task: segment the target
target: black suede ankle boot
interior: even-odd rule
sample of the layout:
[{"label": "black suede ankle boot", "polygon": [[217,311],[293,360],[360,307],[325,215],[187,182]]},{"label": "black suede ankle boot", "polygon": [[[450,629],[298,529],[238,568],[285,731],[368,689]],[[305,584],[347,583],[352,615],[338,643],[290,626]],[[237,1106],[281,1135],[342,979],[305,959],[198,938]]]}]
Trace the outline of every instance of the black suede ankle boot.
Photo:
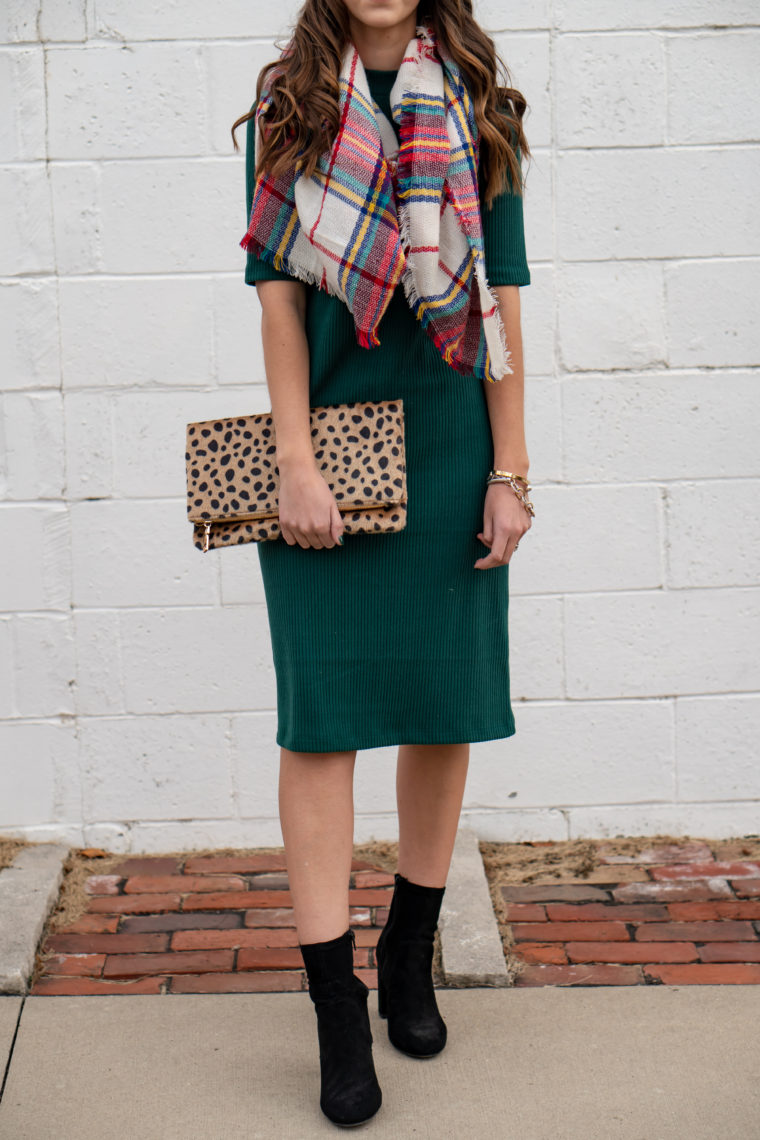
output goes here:
[{"label": "black suede ankle boot", "polygon": [[376,1076],[372,1054],[372,1037],[367,1006],[369,988],[353,972],[354,933],[349,929],[342,935],[330,941],[308,944],[299,944],[309,981],[309,992],[317,1014],[321,1081],[320,1108],[334,1124],[346,1127],[360,1124],[372,1117],[378,1110],[382,1101],[382,1093]]},{"label": "black suede ankle boot", "polygon": [[417,1058],[434,1056],[444,1048],[447,1038],[446,1025],[438,1010],[432,976],[434,938],[445,888],[432,888],[414,884],[396,872],[394,891],[386,925],[381,933],[375,952],[378,972],[378,1010],[381,1017],[388,1019],[388,1033],[391,1043],[401,1051]]}]

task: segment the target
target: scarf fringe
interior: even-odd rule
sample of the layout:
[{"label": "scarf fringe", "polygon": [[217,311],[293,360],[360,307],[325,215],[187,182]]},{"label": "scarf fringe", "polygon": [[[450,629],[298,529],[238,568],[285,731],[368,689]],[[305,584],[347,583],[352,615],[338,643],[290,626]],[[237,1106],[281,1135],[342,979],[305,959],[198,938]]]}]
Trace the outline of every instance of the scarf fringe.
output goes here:
[{"label": "scarf fringe", "polygon": [[486,291],[494,306],[494,321],[501,344],[504,356],[505,368],[503,372],[491,374],[486,377],[489,381],[498,381],[506,375],[514,375],[514,370],[512,366],[512,353],[507,344],[506,333],[501,315],[497,296],[483,275],[483,282]]},{"label": "scarf fringe", "polygon": [[[308,284],[313,285],[330,295],[336,297],[346,304],[346,297],[340,290],[333,288],[327,279],[324,271],[319,275],[298,264],[294,264],[285,257],[263,245],[256,239],[247,234],[240,243],[243,249],[271,265],[277,270],[291,276],[296,277]],[[376,336],[371,344],[365,342],[367,338],[357,329],[357,338],[362,347],[373,347],[380,343]]]}]

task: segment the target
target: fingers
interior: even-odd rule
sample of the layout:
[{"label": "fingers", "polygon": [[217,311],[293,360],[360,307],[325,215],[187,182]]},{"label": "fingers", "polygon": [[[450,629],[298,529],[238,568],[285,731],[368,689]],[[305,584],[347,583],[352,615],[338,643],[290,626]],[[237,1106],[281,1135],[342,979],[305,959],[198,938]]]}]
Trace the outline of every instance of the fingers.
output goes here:
[{"label": "fingers", "polygon": [[342,538],[345,527],[342,517],[338,508],[337,503],[333,502],[331,510],[331,523],[330,532],[335,544],[341,544]]},{"label": "fingers", "polygon": [[281,486],[280,505],[280,531],[287,544],[293,546],[297,544],[303,549],[324,549],[341,545],[344,523],[333,494],[325,478],[318,474],[300,481],[286,480]]},{"label": "fingers", "polygon": [[339,540],[343,532],[344,526],[342,518],[336,507],[330,518],[330,524],[326,527],[318,527],[308,530],[281,523],[281,533],[288,545],[298,545],[303,549],[313,548],[317,549],[332,548],[340,544]]},{"label": "fingers", "polygon": [[481,531],[476,537],[483,543],[491,546],[490,552],[474,563],[474,568],[483,569],[508,564],[524,531],[517,533],[498,529],[496,538],[491,542],[487,544],[485,534]]},{"label": "fingers", "polygon": [[333,542],[324,543],[317,532],[310,532],[299,530],[295,528],[286,528],[281,526],[283,536],[289,545],[298,545],[303,549],[307,549],[312,548],[321,549],[326,545],[333,546]]}]

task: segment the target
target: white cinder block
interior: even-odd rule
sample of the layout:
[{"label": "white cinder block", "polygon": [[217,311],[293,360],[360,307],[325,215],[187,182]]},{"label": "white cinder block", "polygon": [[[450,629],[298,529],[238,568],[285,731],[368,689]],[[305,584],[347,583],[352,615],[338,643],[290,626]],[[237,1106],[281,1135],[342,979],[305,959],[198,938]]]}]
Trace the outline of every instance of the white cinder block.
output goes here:
[{"label": "white cinder block", "polygon": [[[357,750],[357,758],[354,774],[354,800],[359,816],[367,816],[370,811],[374,819],[384,815],[388,822],[387,825],[376,830],[375,834],[385,836],[393,834],[393,828],[397,827],[396,770],[398,747],[393,744],[373,749]],[[369,820],[365,818],[362,822],[365,829]]]},{"label": "white cinder block", "polygon": [[52,48],[47,51],[47,78],[50,131],[49,156],[54,159],[78,159],[194,155],[205,153],[205,114],[200,49],[196,44],[118,44],[98,45],[90,43],[85,47]]},{"label": "white cinder block", "polygon": [[549,32],[528,34],[499,34],[493,37],[497,53],[507,66],[511,79],[511,85],[522,93],[529,105],[523,120],[523,127],[530,147],[543,147],[551,145],[550,76]]},{"label": "white cinder block", "polygon": [[[54,757],[54,817],[65,839],[72,836],[69,841],[76,845],[85,845],[76,833],[81,824],[82,812],[82,777],[80,768],[78,738],[72,748],[58,750]],[[74,717],[68,717],[68,723],[75,724]]]},{"label": "white cinder block", "polygon": [[568,370],[604,370],[633,369],[664,363],[667,356],[664,311],[664,287],[662,265],[656,262],[614,262],[567,263],[560,268],[558,280],[559,339],[562,364]]},{"label": "white cinder block", "polygon": [[475,18],[490,35],[499,30],[504,31],[522,29],[549,29],[551,24],[549,0],[534,0],[530,5],[516,6],[508,10],[501,0],[474,0],[473,7]]},{"label": "white cinder block", "polygon": [[756,480],[707,480],[699,482],[671,484],[666,490],[667,552],[669,566],[668,584],[675,587],[724,586],[753,586],[758,584],[758,569],[760,565],[760,483]]},{"label": "white cinder block", "polygon": [[39,4],[39,20],[40,36],[42,40],[71,42],[82,41],[87,37],[87,9],[91,6],[78,0],[43,0]]},{"label": "white cinder block", "polygon": [[51,199],[45,164],[39,163],[0,167],[0,214],[4,223],[0,230],[0,276],[53,272],[55,260],[53,241]]},{"label": "white cinder block", "polygon": [[138,277],[117,280],[96,278],[62,281],[60,299],[63,378],[66,389],[105,385],[129,387],[208,384],[212,373],[211,281],[201,277],[153,279]]},{"label": "white cinder block", "polygon": [[62,505],[9,505],[0,506],[0,550],[6,552],[0,564],[0,611],[53,610],[70,609],[70,550],[68,510]]},{"label": "white cinder block", "polygon": [[217,572],[215,563],[221,551],[203,554],[192,544],[192,527],[187,518],[185,500],[177,499],[169,501],[82,501],[71,504],[73,601],[76,606],[90,607],[209,605],[217,601]]},{"label": "white cinder block", "polygon": [[229,159],[172,159],[144,163],[114,161],[103,165],[101,195],[101,237],[103,248],[103,268],[110,273],[172,273],[180,271],[244,271],[245,255],[239,244],[245,232],[245,174],[242,156]]},{"label": "white cinder block", "polygon": [[[520,596],[515,592],[509,602],[509,654],[511,701],[515,718],[519,716],[522,703],[527,700],[561,698],[564,694],[562,643],[562,598]],[[510,584],[518,576],[511,571],[518,560],[514,559],[510,564]]]},{"label": "white cinder block", "polygon": [[257,818],[253,821],[234,818],[213,820],[202,819],[183,819],[178,821],[134,822],[129,825],[130,850],[158,854],[171,850],[198,851],[249,848],[254,845],[265,847],[281,846],[283,841],[278,819]]},{"label": "white cinder block", "polygon": [[59,339],[57,304],[57,282],[51,278],[32,278],[0,282],[0,341],[3,347],[3,390],[58,387],[60,383]]},{"label": "white cinder block", "polygon": [[[262,311],[255,286],[245,285],[243,271],[233,276],[219,276],[213,280],[214,357],[217,383],[221,385],[254,385],[266,391],[266,377],[261,330]],[[265,396],[267,402],[256,410],[265,410],[272,407]]]},{"label": "white cinder block", "polygon": [[128,40],[194,39],[205,40],[218,38],[231,39],[274,37],[286,36],[290,22],[294,19],[295,11],[291,0],[286,5],[272,6],[257,0],[221,0],[213,6],[188,3],[184,0],[168,0],[157,9],[141,4],[126,6],[118,0],[98,0],[95,12],[93,34]]},{"label": "white cinder block", "polygon": [[760,247],[760,216],[753,191],[760,178],[760,148],[729,148],[711,147],[679,150],[634,148],[597,151],[580,150],[561,153],[558,163],[557,221],[559,254],[566,260],[592,260],[743,255]]},{"label": "white cinder block", "polygon": [[669,701],[545,702],[522,704],[516,711],[517,733],[505,742],[488,742],[485,753],[468,771],[467,802],[469,809],[508,804],[512,808],[558,807],[621,802],[632,803],[671,799],[674,785],[674,761],[672,739],[672,712]]},{"label": "white cinder block", "polygon": [[97,715],[121,713],[125,711],[124,693],[121,663],[121,650],[118,612],[114,610],[80,610],[74,610],[75,645],[76,649],[76,710],[79,715]]},{"label": "white cinder block", "polygon": [[[82,826],[81,830],[82,836],[81,843],[86,846],[99,846],[111,852],[122,854],[137,849],[132,846],[133,830],[129,824],[98,823]],[[164,845],[155,849],[164,852],[168,849],[168,836],[166,836]],[[147,851],[142,846],[140,851]]]},{"label": "white cinder block", "polygon": [[[261,69],[278,59],[280,54],[271,40],[255,41],[246,40],[238,43],[210,43],[202,50],[207,85],[206,98],[208,109],[208,146],[210,150],[223,155],[234,153],[231,131],[232,124],[255,104],[257,79]],[[246,123],[236,130],[236,139],[243,155],[246,147]],[[242,196],[242,216],[245,221],[245,200]]]},{"label": "white cinder block", "polygon": [[670,479],[760,475],[760,453],[756,443],[760,426],[760,406],[757,399],[757,381],[754,373],[729,372],[725,373],[608,377],[597,379],[572,378],[565,382],[563,398],[565,417],[565,477],[570,481],[646,481]]},{"label": "white cinder block", "polygon": [[191,715],[174,717],[160,716],[80,718],[80,746],[82,766],[84,816],[86,821],[137,821],[229,817],[232,810],[232,791],[227,731],[228,717]]},{"label": "white cinder block", "polygon": [[267,615],[264,606],[235,607],[143,609],[121,612],[120,624],[126,707],[130,713],[228,711],[273,709],[277,701]]},{"label": "white cinder block", "polygon": [[713,802],[705,805],[694,803],[682,804],[616,805],[605,807],[573,808],[568,810],[569,838],[600,838],[630,836],[678,836],[689,835],[702,836],[739,837],[755,833],[757,826],[757,802],[723,804]]},{"label": "white cinder block", "polygon": [[7,498],[28,500],[59,498],[63,495],[64,481],[64,456],[63,411],[60,392],[12,392],[2,395],[3,424],[6,457]]},{"label": "white cinder block", "polygon": [[530,284],[520,289],[521,322],[524,364],[526,377],[551,376],[555,370],[554,362],[556,291],[555,272],[553,266],[548,264],[534,265],[529,255]]},{"label": "white cinder block", "polygon": [[720,9],[716,10],[715,0],[637,0],[636,5],[622,5],[616,0],[555,0],[553,11],[554,25],[559,31],[580,30],[645,28],[653,27],[674,28],[714,25],[719,15],[720,25],[749,24],[756,22],[757,12],[754,0],[721,0]]},{"label": "white cinder block", "polygon": [[466,799],[461,818],[461,825],[475,830],[480,840],[488,841],[521,842],[541,840],[564,841],[568,836],[567,817],[569,813],[565,811],[529,809],[525,810],[513,809],[468,809]]},{"label": "white cinder block", "polygon": [[111,497],[113,489],[113,435],[112,420],[114,397],[111,393],[82,390],[64,393],[64,414],[66,441],[66,491],[68,499],[97,498]]},{"label": "white cinder block", "polygon": [[60,275],[98,272],[102,266],[102,227],[100,214],[101,192],[100,165],[93,163],[54,163],[49,167],[53,199],[60,206],[55,210],[54,223],[57,269]]},{"label": "white cinder block", "polygon": [[269,407],[266,388],[252,386],[244,392],[226,388],[210,391],[123,393],[115,397],[115,416],[119,429],[115,434],[114,457],[115,489],[117,494],[132,497],[178,496],[186,501],[187,481],[185,454],[187,424],[213,418],[264,411]]},{"label": "white cinder block", "polygon": [[749,696],[715,696],[695,698],[680,698],[675,702],[676,716],[676,755],[678,779],[678,798],[682,800],[729,800],[760,799],[760,765],[758,761],[758,739],[760,735],[760,697]]},{"label": "white cinder block", "polygon": [[0,620],[0,716],[4,718],[14,716],[16,712],[13,649],[13,618],[5,617]]},{"label": "white cinder block", "polygon": [[280,750],[275,740],[277,723],[276,712],[261,712],[256,713],[242,713],[231,718],[231,729],[234,781],[236,792],[236,807],[242,817],[257,818],[266,817],[279,818],[278,797],[279,759]]},{"label": "white cinder block", "polygon": [[36,717],[48,717],[74,713],[73,688],[75,677],[74,636],[71,616],[63,614],[18,616],[14,624],[15,656],[15,686],[17,710],[21,716]]},{"label": "white cinder block", "polygon": [[602,698],[636,696],[686,695],[751,691],[760,687],[760,660],[755,649],[760,640],[759,590],[726,588],[577,595],[565,598],[566,663],[568,696],[575,698]]},{"label": "white cinder block", "polygon": [[529,163],[523,163],[524,189],[524,200],[523,204],[526,254],[529,265],[534,261],[549,260],[553,257],[552,206],[552,187],[551,156],[549,151],[538,149],[532,151]]},{"label": "white cinder block", "polygon": [[672,366],[699,366],[756,365],[760,357],[760,326],[758,322],[757,299],[760,286],[760,258],[733,261],[725,259],[705,261],[690,261],[666,266],[667,315]]},{"label": "white cinder block", "polygon": [[[543,487],[532,490],[537,516],[521,543],[509,566],[519,561],[523,581],[527,582],[531,593],[565,593],[647,588],[662,585],[662,571],[660,563],[660,509],[658,488],[652,485]],[[612,519],[619,523],[611,530]]]},{"label": "white cinder block", "polygon": [[635,33],[615,35],[566,35],[558,37],[556,43],[556,82],[558,92],[574,93],[574,97],[558,97],[556,103],[558,144],[563,147],[644,146],[662,144],[665,127],[665,57],[663,39],[655,33]]},{"label": "white cinder block", "polygon": [[39,12],[39,5],[35,6],[29,4],[27,0],[5,0],[0,9],[0,42],[13,43],[23,41],[33,41],[38,38],[36,23]]},{"label": "white cinder block", "polygon": [[[667,45],[669,56],[669,140],[676,143],[742,142],[749,140],[760,141],[760,87],[757,63],[760,46],[760,28],[750,30],[706,32],[668,37]],[[710,98],[703,97],[706,91],[710,92]]]},{"label": "white cinder block", "polygon": [[245,551],[242,547],[238,558],[220,560],[220,579],[221,601],[224,606],[231,605],[265,603],[266,599],[258,552],[259,543],[249,543]]},{"label": "white cinder block", "polygon": [[45,89],[43,53],[41,47],[28,47],[10,50],[0,49],[0,105],[4,109],[0,121],[0,162],[12,162],[45,158]]},{"label": "white cinder block", "polygon": [[53,822],[56,817],[56,767],[76,758],[77,745],[75,724],[70,720],[64,723],[39,721],[10,721],[0,725],[0,755],[3,759],[0,765],[0,828],[27,828],[37,824]]},{"label": "white cinder block", "polygon": [[561,380],[533,380],[528,377],[525,387],[525,426],[530,465],[528,476],[534,487],[549,480],[561,480],[562,448],[562,435]]}]

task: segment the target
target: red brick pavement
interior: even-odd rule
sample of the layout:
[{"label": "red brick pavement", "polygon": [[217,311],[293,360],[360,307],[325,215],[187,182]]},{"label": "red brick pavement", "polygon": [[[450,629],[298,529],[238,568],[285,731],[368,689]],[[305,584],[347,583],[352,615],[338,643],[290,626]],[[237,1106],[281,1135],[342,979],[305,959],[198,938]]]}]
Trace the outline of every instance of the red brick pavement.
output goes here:
[{"label": "red brick pavement", "polygon": [[[282,854],[258,854],[247,856],[127,857],[106,875],[92,875],[87,881],[88,909],[77,921],[48,935],[41,946],[42,970],[29,992],[33,995],[219,993],[306,990],[306,983]],[[353,860],[349,895],[350,921],[356,937],[356,972],[373,990],[377,985],[374,949],[388,912],[394,877],[370,863]]]},{"label": "red brick pavement", "polygon": [[[282,852],[243,856],[127,857],[106,875],[92,875],[87,882],[89,908],[76,922],[47,935],[42,947],[42,970],[30,991],[34,995],[118,993],[146,994],[305,991],[306,987]],[[509,885],[502,888],[518,957],[525,965],[515,985],[760,984],[760,861],[719,861],[705,842],[649,848],[632,857],[597,850],[597,863],[610,868],[609,881]],[[372,989],[377,987],[374,949],[388,911],[394,876],[368,863],[354,861],[349,895],[351,924],[356,936],[356,971]],[[616,863],[635,868],[637,881],[615,879]]]},{"label": "red brick pavement", "polygon": [[[526,965],[514,983],[518,986],[564,985],[719,984],[760,984],[760,861],[720,861],[706,843],[651,847],[637,855],[621,856],[598,848],[597,863],[609,866],[609,881],[509,885],[501,888],[514,941],[513,954]],[[615,881],[614,866],[623,863],[639,868],[641,881]]]}]

